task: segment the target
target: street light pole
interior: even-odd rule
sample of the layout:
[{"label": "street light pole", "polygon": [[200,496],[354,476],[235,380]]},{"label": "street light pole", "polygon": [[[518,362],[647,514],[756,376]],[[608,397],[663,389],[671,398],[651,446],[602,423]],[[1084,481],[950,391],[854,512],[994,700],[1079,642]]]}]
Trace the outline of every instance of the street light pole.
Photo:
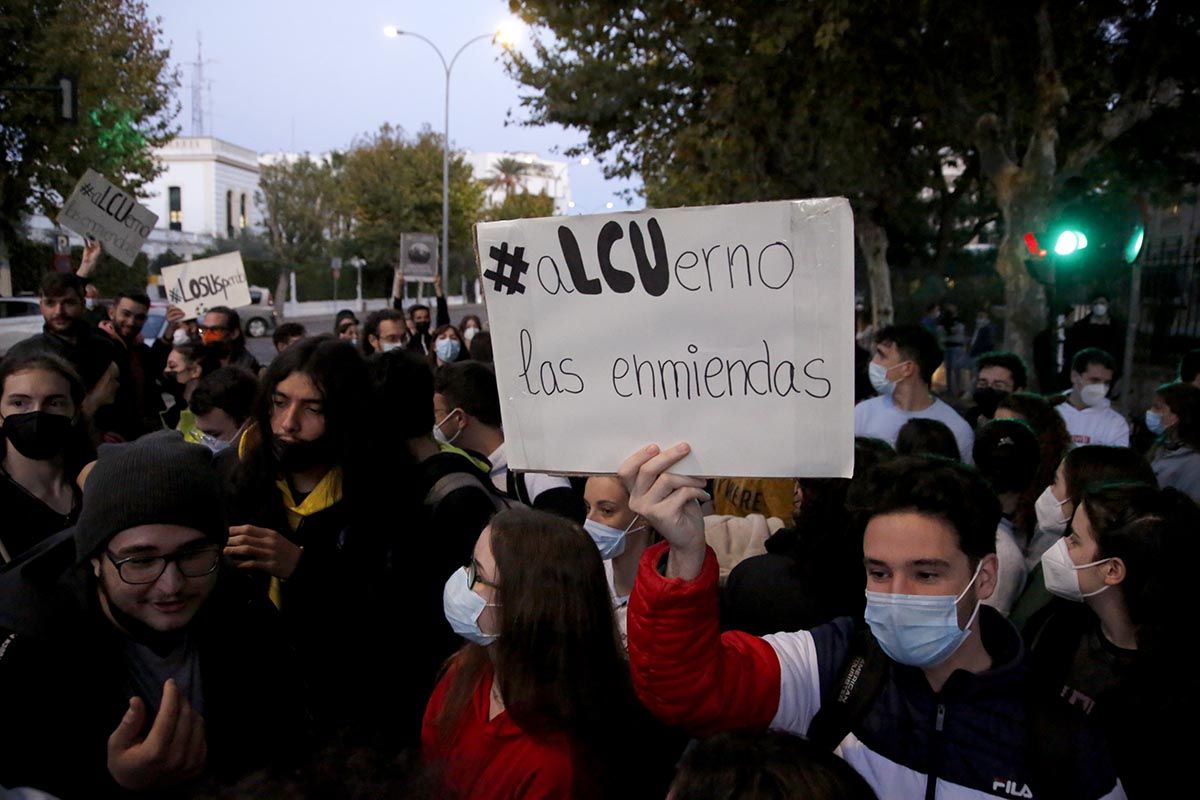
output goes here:
[{"label": "street light pole", "polygon": [[389,27],[386,32],[390,37],[412,36],[428,44],[436,53],[442,64],[445,76],[444,119],[442,201],[442,241],[441,266],[443,286],[448,286],[449,230],[449,113],[451,72],[458,58],[469,45],[485,39],[494,38],[494,34],[484,34],[471,38],[460,47],[448,63],[440,49],[428,38],[418,33]]}]

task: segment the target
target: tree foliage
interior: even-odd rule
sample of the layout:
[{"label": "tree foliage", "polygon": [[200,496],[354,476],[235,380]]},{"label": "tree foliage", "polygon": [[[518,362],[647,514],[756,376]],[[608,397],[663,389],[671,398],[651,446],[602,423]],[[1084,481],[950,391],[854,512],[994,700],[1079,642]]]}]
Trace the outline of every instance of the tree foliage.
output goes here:
[{"label": "tree foliage", "polygon": [[0,87],[51,86],[59,74],[78,78],[78,122],[69,123],[58,121],[59,94],[0,89],[0,146],[4,150],[5,168],[0,174],[0,237],[11,237],[26,212],[39,211],[53,217],[78,178],[89,166],[136,193],[160,171],[150,151],[175,135],[173,120],[179,109],[172,95],[179,77],[168,65],[169,51],[162,45],[159,20],[149,18],[142,0],[5,0],[4,14],[0,16]]},{"label": "tree foliage", "polygon": [[[510,72],[530,90],[523,98],[530,124],[560,123],[586,133],[586,148],[605,156],[609,176],[641,175],[650,205],[700,204],[842,194],[852,199],[862,251],[902,264],[942,269],[978,231],[998,216],[1018,238],[1027,223],[1045,218],[1064,194],[1142,190],[1165,197],[1200,177],[1196,156],[1200,29],[1197,5],[1179,0],[1016,0],[1001,7],[987,0],[935,3],[924,0],[704,0],[642,0],[638,2],[513,0],[512,7],[536,30],[530,57],[511,56]],[[1043,299],[1012,261],[1012,235],[1000,246],[996,268],[1004,279],[1015,344],[1027,350],[1029,333],[1043,317]],[[1014,188],[1026,186],[1025,200],[1014,206]],[[947,165],[959,174],[951,182],[943,177]]]},{"label": "tree foliage", "polygon": [[481,221],[493,221],[523,219],[546,217],[554,215],[554,199],[544,191],[535,194],[523,191],[507,193],[503,202],[496,206],[484,210]]},{"label": "tree foliage", "polygon": [[501,189],[508,193],[515,193],[518,189],[523,188],[525,180],[532,174],[531,164],[512,157],[503,157],[496,161],[488,178],[488,185],[492,188]]}]

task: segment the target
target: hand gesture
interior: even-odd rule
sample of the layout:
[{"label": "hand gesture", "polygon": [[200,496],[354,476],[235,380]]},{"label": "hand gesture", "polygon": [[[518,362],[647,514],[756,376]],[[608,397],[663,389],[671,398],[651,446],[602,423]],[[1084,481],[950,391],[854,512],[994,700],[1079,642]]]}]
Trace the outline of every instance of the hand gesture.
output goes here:
[{"label": "hand gesture", "polygon": [[184,698],[173,679],[164,684],[161,706],[149,733],[144,739],[140,738],[146,715],[146,706],[140,698],[131,698],[126,714],[107,740],[107,767],[116,782],[124,788],[136,791],[167,788],[197,776],[203,769],[207,753],[206,737],[203,719]]},{"label": "hand gesture", "polygon": [[85,239],[85,246],[81,258],[80,266],[76,273],[79,278],[87,278],[94,270],[98,263],[99,259],[103,252],[103,247],[99,240],[91,238]]},{"label": "hand gesture", "polygon": [[277,578],[286,579],[293,574],[298,564],[303,549],[275,531],[251,525],[242,525],[230,527],[230,535],[224,554],[235,561],[237,566],[242,569],[258,569],[264,571]]},{"label": "hand gesture", "polygon": [[700,574],[706,552],[703,516],[699,504],[709,499],[703,479],[672,474],[666,471],[690,453],[690,446],[684,442],[664,451],[654,444],[643,448],[626,459],[619,468],[618,475],[630,496],[629,508],[648,521],[671,544],[667,575],[691,580]]},{"label": "hand gesture", "polygon": [[171,340],[175,331],[183,320],[185,315],[182,309],[174,305],[168,305],[165,318],[166,323],[160,336],[165,342]]}]

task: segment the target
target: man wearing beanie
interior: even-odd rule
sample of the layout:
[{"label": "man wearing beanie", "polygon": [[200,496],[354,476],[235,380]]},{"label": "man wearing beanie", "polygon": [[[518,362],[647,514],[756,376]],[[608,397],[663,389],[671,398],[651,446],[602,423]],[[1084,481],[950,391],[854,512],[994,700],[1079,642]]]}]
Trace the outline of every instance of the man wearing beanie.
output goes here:
[{"label": "man wearing beanie", "polygon": [[0,785],[28,785],[65,797],[103,797],[173,788],[207,775],[219,779],[264,766],[295,745],[305,717],[273,608],[247,591],[239,576],[223,567],[221,552],[228,537],[220,490],[207,447],[185,443],[175,431],[164,431],[128,444],[106,446],[87,480],[79,522],[0,574],[0,685],[4,690],[4,723],[0,727]]}]

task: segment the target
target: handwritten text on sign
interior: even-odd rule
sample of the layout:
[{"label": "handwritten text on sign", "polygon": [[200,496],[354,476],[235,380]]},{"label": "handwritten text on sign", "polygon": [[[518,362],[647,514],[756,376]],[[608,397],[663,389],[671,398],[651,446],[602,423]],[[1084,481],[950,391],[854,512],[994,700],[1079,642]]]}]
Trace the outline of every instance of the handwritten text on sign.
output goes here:
[{"label": "handwritten text on sign", "polygon": [[233,308],[250,305],[251,298],[243,264],[239,253],[233,252],[214,257],[163,268],[162,277],[168,303],[179,307],[185,312],[185,319],[197,318],[213,307],[222,306]]},{"label": "handwritten text on sign", "polygon": [[476,225],[476,247],[492,330],[509,465],[513,468],[549,472],[611,473],[630,452],[647,443],[690,442],[694,451],[678,468],[690,474],[777,477],[851,475],[853,444],[853,227],[849,204],[843,199],[810,200],[489,223]]},{"label": "handwritten text on sign", "polygon": [[89,169],[79,181],[59,215],[58,223],[82,235],[98,239],[110,254],[127,265],[131,265],[155,226],[158,216],[137,202],[133,196],[115,186],[98,173]]}]

